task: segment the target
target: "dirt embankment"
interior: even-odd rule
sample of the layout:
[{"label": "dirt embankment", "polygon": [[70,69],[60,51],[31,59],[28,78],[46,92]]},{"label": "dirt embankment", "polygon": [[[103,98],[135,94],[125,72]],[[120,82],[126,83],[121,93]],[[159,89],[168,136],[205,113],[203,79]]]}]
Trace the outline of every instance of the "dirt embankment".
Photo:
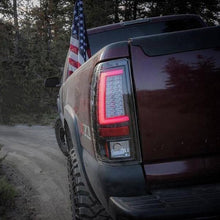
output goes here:
[{"label": "dirt embankment", "polygon": [[66,165],[66,159],[59,150],[55,138],[53,128],[45,126],[30,126],[18,125],[13,127],[9,126],[0,126],[0,143],[4,145],[2,149],[2,154],[8,153],[2,167],[12,181],[16,183],[17,188],[22,195],[19,201],[20,206],[25,205],[26,209],[23,214],[23,219],[62,220],[70,220],[71,216],[68,186],[67,170]]}]

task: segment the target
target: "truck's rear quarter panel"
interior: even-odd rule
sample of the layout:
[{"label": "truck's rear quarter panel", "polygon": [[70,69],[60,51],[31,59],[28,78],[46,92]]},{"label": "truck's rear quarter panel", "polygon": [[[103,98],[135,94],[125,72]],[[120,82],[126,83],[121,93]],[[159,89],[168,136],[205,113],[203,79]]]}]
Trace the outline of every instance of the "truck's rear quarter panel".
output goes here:
[{"label": "truck's rear quarter panel", "polygon": [[[94,151],[95,147],[92,138],[91,115],[91,104],[90,100],[91,96],[91,84],[94,71],[95,68],[98,63],[108,60],[113,59],[124,57],[128,57],[129,55],[128,46],[127,42],[122,42],[115,45],[110,45],[104,48],[97,53],[82,66],[71,75],[63,85],[63,106],[70,106],[73,111],[74,116],[77,120],[77,124],[80,138],[81,146],[91,154],[95,157]],[[94,105],[97,103],[93,103]]]},{"label": "truck's rear quarter panel", "polygon": [[[94,156],[92,139],[91,138],[91,133],[90,128],[91,124],[90,115],[90,85],[92,78],[93,69],[97,61],[98,62],[99,57],[98,55],[87,62],[87,65],[83,65],[80,69],[80,71],[75,71],[67,80],[63,85],[63,104],[65,109],[69,105],[71,110],[72,108],[73,114],[76,119],[81,143],[88,152]],[[73,122],[67,121],[68,124]],[[66,119],[65,115],[64,116]]]}]

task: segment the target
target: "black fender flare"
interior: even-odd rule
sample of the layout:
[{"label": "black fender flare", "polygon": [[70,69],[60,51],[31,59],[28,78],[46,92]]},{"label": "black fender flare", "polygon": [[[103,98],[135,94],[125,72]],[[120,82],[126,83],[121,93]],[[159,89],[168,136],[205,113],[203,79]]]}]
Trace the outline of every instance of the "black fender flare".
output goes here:
[{"label": "black fender flare", "polygon": [[82,145],[81,145],[79,129],[78,128],[78,120],[76,115],[74,111],[70,105],[66,105],[64,108],[64,130],[69,129],[69,132],[71,137],[72,143],[75,148],[78,160],[80,172],[81,172],[81,176],[85,185],[86,189],[91,193],[92,193],[95,198],[97,198],[97,197],[93,190],[91,186],[86,172],[85,165],[83,162],[83,152],[84,150]]}]

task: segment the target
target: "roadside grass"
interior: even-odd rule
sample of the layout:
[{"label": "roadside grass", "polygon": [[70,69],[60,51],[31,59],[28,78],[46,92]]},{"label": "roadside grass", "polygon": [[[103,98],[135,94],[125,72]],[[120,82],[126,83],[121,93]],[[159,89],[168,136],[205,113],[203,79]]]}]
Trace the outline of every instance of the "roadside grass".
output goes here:
[{"label": "roadside grass", "polygon": [[[0,169],[1,167],[1,162],[5,159],[7,155],[4,155],[2,158],[0,153]],[[0,152],[1,154],[1,150],[3,146],[4,145],[0,143]]]},{"label": "roadside grass", "polygon": [[[0,216],[4,216],[5,211],[9,208],[13,208],[15,199],[14,201],[16,195],[16,191],[14,187],[10,184],[8,182],[2,173],[1,171],[0,174]],[[8,155],[1,156],[1,150],[3,146],[0,142],[0,168],[1,170],[2,162],[5,158]]]}]

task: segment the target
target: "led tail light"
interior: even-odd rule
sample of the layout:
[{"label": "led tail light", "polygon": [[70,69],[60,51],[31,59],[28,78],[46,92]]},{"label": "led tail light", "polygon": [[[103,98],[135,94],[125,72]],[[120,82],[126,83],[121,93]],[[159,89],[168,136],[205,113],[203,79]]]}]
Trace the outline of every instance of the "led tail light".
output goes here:
[{"label": "led tail light", "polygon": [[124,122],[129,121],[129,118],[125,113],[123,97],[123,69],[112,69],[114,70],[110,70],[103,72],[100,73],[99,88],[99,92],[98,107],[99,105],[98,114],[99,124],[102,125],[112,124]]},{"label": "led tail light", "polygon": [[92,121],[94,129],[93,137],[96,144],[96,151],[98,156],[103,160],[112,161],[137,159],[138,155],[136,149],[138,145],[138,141],[136,127],[136,118],[134,104],[134,99],[132,91],[131,78],[129,70],[129,63],[127,59],[119,59],[121,60],[108,61],[97,65],[94,76],[91,93],[92,93],[91,102],[91,107],[93,114]]}]

